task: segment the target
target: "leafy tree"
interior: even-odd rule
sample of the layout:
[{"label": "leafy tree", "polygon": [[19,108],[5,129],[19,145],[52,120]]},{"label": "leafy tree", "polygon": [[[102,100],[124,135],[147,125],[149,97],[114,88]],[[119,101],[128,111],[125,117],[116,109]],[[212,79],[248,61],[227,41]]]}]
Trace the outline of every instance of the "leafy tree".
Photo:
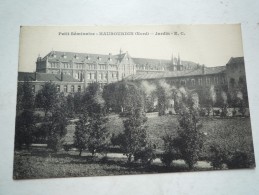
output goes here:
[{"label": "leafy tree", "polygon": [[26,78],[23,84],[23,92],[22,105],[23,109],[33,109],[34,105],[34,95],[32,90],[32,86],[29,82],[28,78]]},{"label": "leafy tree", "polygon": [[26,80],[22,83],[18,85],[17,94],[17,109],[20,110],[32,110],[34,106],[34,95],[32,90],[32,86],[29,81],[28,77],[25,77],[24,80]]},{"label": "leafy tree", "polygon": [[207,112],[207,116],[209,116],[212,110],[214,102],[212,96],[211,92],[212,93],[214,94],[213,90],[212,92],[211,89],[207,87],[208,88],[205,88],[202,92],[202,103],[204,104],[202,104],[204,108],[205,108]]},{"label": "leafy tree", "polygon": [[23,108],[23,102],[22,104],[23,96],[23,84],[18,84],[17,91],[17,101],[16,110],[17,114],[19,110],[20,112]]},{"label": "leafy tree", "polygon": [[74,110],[76,114],[82,113],[82,109],[83,111],[82,106],[82,93],[78,92],[74,94],[73,100]]},{"label": "leafy tree", "polygon": [[62,106],[64,105],[62,104],[59,105],[55,105],[55,109],[53,109],[52,114],[52,116],[48,118],[47,127],[47,141],[48,147],[55,151],[57,151],[61,149],[62,148],[63,140],[64,137],[67,133],[66,125],[68,124],[67,115],[65,111]]},{"label": "leafy tree", "polygon": [[107,118],[101,115],[92,115],[90,121],[91,128],[90,129],[89,134],[88,145],[88,149],[92,154],[93,155],[97,152],[102,152],[106,153],[106,150],[109,144],[110,140],[110,135],[107,128],[106,127]]},{"label": "leafy tree", "polygon": [[99,84],[97,83],[92,83],[88,85],[85,92],[82,97],[82,107],[84,111],[83,112],[87,111],[88,115],[91,116],[97,114],[105,114],[104,109],[105,111],[105,104],[104,100],[102,96],[102,90]]},{"label": "leafy tree", "polygon": [[21,147],[24,143],[27,147],[32,143],[35,127],[35,122],[34,118],[33,111],[29,110],[23,110],[21,114],[16,116],[16,120],[15,135],[15,148],[21,148]]},{"label": "leafy tree", "polygon": [[107,85],[104,89],[103,93],[103,97],[105,101],[107,108],[112,110],[118,113],[124,113],[129,114],[132,110],[137,108],[143,106],[144,102],[144,98],[143,93],[139,87],[135,84],[131,82],[126,81],[122,81],[118,82]]},{"label": "leafy tree", "polygon": [[67,107],[68,113],[68,115],[70,118],[74,117],[75,111],[74,99],[72,95],[70,93],[66,98],[67,105],[66,103]]},{"label": "leafy tree", "polygon": [[20,148],[24,143],[27,147],[32,143],[35,129],[35,119],[33,111],[34,107],[33,103],[34,101],[34,97],[31,84],[28,81],[28,77],[25,77],[25,81],[22,83],[18,85],[17,94],[17,100],[16,117],[15,138],[15,148]]},{"label": "leafy tree", "polygon": [[157,89],[158,105],[158,109],[159,115],[165,115],[166,108],[168,107],[168,98],[166,96],[166,92],[164,88],[160,86],[158,86]]},{"label": "leafy tree", "polygon": [[46,117],[48,113],[49,112],[53,110],[55,104],[57,103],[58,99],[58,93],[57,88],[55,84],[51,82],[48,82],[44,84],[43,87],[38,93],[36,97],[36,105],[44,110],[45,116]]},{"label": "leafy tree", "polygon": [[107,118],[103,116],[99,115],[92,115],[91,117],[86,114],[82,115],[76,126],[76,130],[74,136],[74,144],[79,150],[79,156],[81,156],[82,151],[86,149],[88,149],[92,154],[93,155],[98,152],[106,152],[109,142],[109,134],[108,130],[105,125],[107,121]]},{"label": "leafy tree", "polygon": [[182,105],[181,111],[179,114],[178,123],[179,121],[179,128],[177,132],[177,136],[174,140],[174,145],[180,152],[181,158],[188,164],[189,168],[189,169],[193,169],[194,164],[196,163],[199,157],[199,153],[200,153],[203,146],[204,138],[204,134],[200,131],[201,127],[201,123],[199,121],[199,101],[198,96],[197,94],[193,94],[189,96],[189,101]]},{"label": "leafy tree", "polygon": [[124,153],[125,154],[126,154],[128,158],[128,162],[131,162],[133,155],[144,148],[147,147],[148,142],[147,137],[147,135],[145,123],[147,119],[144,115],[143,111],[141,109],[137,109],[132,111],[128,117],[123,122],[124,126],[123,141],[121,146]]},{"label": "leafy tree", "polygon": [[66,103],[66,99],[63,94],[59,94],[55,97],[56,99],[55,104],[52,105],[51,110],[51,116],[45,116],[44,120],[40,129],[44,132],[42,135],[46,135],[46,141],[48,145],[48,149],[49,148],[56,152],[57,151],[61,149],[63,145],[64,138],[67,132],[66,128],[68,123],[68,119]]},{"label": "leafy tree", "polygon": [[97,152],[105,152],[109,142],[109,133],[106,127],[107,118],[104,106],[105,106],[104,101],[102,97],[102,92],[100,87],[97,83],[93,83],[87,87],[85,92],[82,97],[82,115],[76,127],[76,131],[74,137],[76,147],[80,150],[80,156],[82,151],[87,148],[93,155]]},{"label": "leafy tree", "polygon": [[90,135],[91,128],[90,119],[88,115],[87,114],[83,114],[85,115],[82,115],[76,125],[76,129],[74,135],[74,143],[75,147],[79,150],[79,156],[81,156],[82,151],[88,148],[88,142]]},{"label": "leafy tree", "polygon": [[240,77],[238,83],[238,87],[242,94],[243,94],[243,98],[245,106],[249,107],[248,106],[248,94],[247,89],[246,78],[244,77]]}]

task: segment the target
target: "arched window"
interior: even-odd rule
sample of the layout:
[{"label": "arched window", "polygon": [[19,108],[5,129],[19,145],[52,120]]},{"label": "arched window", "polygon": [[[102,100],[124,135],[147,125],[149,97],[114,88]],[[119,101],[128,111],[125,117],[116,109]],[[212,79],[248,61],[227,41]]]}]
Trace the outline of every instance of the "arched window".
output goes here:
[{"label": "arched window", "polygon": [[74,86],[72,84],[71,88],[71,92],[74,92]]},{"label": "arched window", "polygon": [[187,85],[186,84],[186,80],[181,80],[180,84],[183,86]]},{"label": "arched window", "polygon": [[65,85],[64,88],[64,92],[67,93],[67,85]]}]

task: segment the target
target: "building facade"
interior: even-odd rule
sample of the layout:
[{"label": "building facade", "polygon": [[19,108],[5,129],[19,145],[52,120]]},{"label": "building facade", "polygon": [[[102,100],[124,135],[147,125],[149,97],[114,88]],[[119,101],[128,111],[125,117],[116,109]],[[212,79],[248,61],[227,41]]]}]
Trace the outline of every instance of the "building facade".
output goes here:
[{"label": "building facade", "polygon": [[246,81],[244,63],[244,57],[231,58],[225,66],[211,67],[206,67],[190,61],[182,61],[179,54],[177,58],[172,56],[171,60],[164,60],[141,58],[134,58],[129,55],[128,52],[124,53],[121,50],[120,53],[115,55],[109,54],[107,55],[95,54],[52,51],[42,58],[38,57],[36,61],[36,73],[24,73],[20,72],[18,78],[18,82],[23,82],[25,78],[31,82],[33,86],[33,91],[38,92],[45,82],[51,81],[56,83],[58,87],[58,91],[66,93],[71,93],[83,91],[89,83],[98,82],[101,86],[110,83],[125,79],[137,82],[144,80],[152,82],[159,80],[164,80],[168,83],[177,87],[183,86],[189,89],[199,89],[204,87],[213,85],[217,89],[223,88],[227,91],[227,88],[234,87],[239,83]]}]

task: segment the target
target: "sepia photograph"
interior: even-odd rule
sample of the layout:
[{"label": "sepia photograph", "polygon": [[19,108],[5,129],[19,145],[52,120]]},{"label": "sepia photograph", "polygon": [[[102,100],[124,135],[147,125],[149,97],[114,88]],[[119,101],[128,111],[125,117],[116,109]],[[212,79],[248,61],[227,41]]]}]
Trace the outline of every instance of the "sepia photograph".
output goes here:
[{"label": "sepia photograph", "polygon": [[71,177],[84,177],[145,174],[242,169],[250,169],[255,167],[255,161],[245,69],[245,57],[243,51],[241,24],[205,25],[150,25],[128,26],[21,26],[20,31],[19,59],[18,70],[14,149],[13,179],[33,179]]}]

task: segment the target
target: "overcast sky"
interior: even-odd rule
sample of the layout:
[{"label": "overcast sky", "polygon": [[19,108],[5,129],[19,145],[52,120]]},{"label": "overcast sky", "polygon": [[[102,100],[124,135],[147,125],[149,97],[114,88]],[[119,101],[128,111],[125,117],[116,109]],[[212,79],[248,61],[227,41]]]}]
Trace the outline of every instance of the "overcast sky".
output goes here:
[{"label": "overcast sky", "polygon": [[[155,26],[151,25],[143,26],[95,26],[81,27],[75,26],[65,27],[67,26],[57,27],[53,26],[49,27],[22,27],[20,35],[19,71],[35,71],[36,67],[36,60],[39,54],[43,57],[52,50],[57,51],[85,53],[106,54],[110,53],[114,54],[118,54],[121,47],[124,53],[127,50],[130,56],[135,57],[162,59],[171,59],[172,53],[176,56],[180,54],[181,59],[195,62],[209,66],[221,66],[226,64],[231,57],[243,56],[241,29],[240,24],[234,25],[179,25]],[[128,32],[134,35],[100,35],[99,32]],[[81,33],[95,33],[95,35],[71,35],[72,32]],[[171,35],[154,35],[157,33],[167,32]],[[138,35],[138,33],[148,33],[148,35]],[[66,34],[70,35],[61,35],[60,33]],[[179,35],[175,35],[176,31]]]}]

